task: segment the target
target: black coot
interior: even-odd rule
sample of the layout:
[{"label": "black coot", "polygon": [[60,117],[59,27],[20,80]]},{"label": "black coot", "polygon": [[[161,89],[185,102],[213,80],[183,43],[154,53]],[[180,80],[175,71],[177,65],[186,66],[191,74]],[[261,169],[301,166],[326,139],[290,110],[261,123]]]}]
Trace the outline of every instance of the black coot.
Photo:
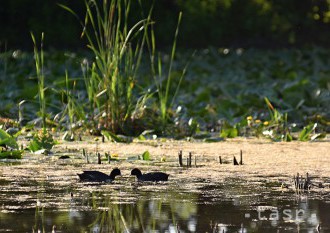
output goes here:
[{"label": "black coot", "polygon": [[111,171],[110,175],[97,171],[83,171],[83,173],[79,174],[77,174],[79,177],[81,181],[96,182],[112,182],[115,178],[116,176],[121,175],[120,169],[116,168]]},{"label": "black coot", "polygon": [[135,175],[137,177],[138,181],[151,181],[155,182],[160,181],[168,181],[169,174],[168,174],[161,172],[154,172],[143,174],[142,173],[138,168],[134,168],[131,172],[131,175]]}]

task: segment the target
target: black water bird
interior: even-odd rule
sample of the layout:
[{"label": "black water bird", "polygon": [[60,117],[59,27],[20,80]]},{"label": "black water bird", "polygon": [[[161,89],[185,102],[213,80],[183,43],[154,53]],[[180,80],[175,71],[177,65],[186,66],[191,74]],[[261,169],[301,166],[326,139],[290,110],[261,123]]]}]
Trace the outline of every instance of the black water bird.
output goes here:
[{"label": "black water bird", "polygon": [[111,171],[110,175],[97,171],[83,171],[83,173],[79,174],[77,174],[79,177],[81,181],[94,182],[112,182],[115,178],[116,176],[121,175],[120,169],[116,168]]},{"label": "black water bird", "polygon": [[169,174],[168,174],[161,172],[154,172],[142,174],[142,173],[138,168],[134,168],[131,172],[131,175],[135,175],[137,177],[138,181],[150,181],[154,182],[161,181],[168,181]]}]

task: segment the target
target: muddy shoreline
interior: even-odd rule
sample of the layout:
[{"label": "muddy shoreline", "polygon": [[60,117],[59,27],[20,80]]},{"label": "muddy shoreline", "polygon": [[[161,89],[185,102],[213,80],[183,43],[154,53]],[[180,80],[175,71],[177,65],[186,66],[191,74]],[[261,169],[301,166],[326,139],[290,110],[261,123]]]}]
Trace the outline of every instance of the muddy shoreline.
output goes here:
[{"label": "muddy shoreline", "polygon": [[[76,173],[85,170],[99,170],[107,173],[114,167],[120,167],[124,176],[129,176],[129,172],[133,167],[138,167],[144,172],[159,170],[169,173],[171,179],[178,180],[203,179],[212,182],[220,183],[229,178],[239,178],[245,180],[263,180],[283,182],[289,182],[292,176],[297,173],[304,174],[309,173],[316,182],[330,183],[330,142],[326,141],[314,142],[273,142],[263,139],[237,138],[219,142],[210,143],[200,142],[192,142],[168,140],[155,140],[135,142],[129,144],[108,142],[96,142],[92,140],[79,142],[62,142],[54,147],[52,155],[35,155],[29,154],[23,155],[23,159],[16,166],[0,166],[0,173],[2,177],[19,176],[28,177],[31,172],[33,176],[50,177],[54,176],[61,177],[65,180],[73,180],[77,179]],[[192,154],[192,168],[179,167],[178,154],[179,150],[183,150],[183,159],[184,165],[190,151]],[[233,166],[233,157],[240,158],[240,149],[243,153],[243,166]],[[149,151],[151,158],[150,162],[136,159],[145,151]],[[117,156],[118,161],[107,162],[104,156],[105,152]],[[82,155],[83,148],[89,155],[89,164]],[[102,164],[97,164],[96,150],[102,157]],[[67,155],[71,158],[65,160],[59,159],[59,155]],[[223,164],[218,163],[220,155]]]}]

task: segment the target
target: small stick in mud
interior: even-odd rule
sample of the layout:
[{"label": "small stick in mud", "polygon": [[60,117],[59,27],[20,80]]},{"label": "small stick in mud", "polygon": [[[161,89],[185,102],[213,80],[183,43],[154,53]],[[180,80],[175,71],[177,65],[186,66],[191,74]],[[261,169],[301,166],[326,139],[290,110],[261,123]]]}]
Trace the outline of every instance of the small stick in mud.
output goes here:
[{"label": "small stick in mud", "polygon": [[101,164],[101,157],[100,153],[97,153],[98,163],[99,164]]},{"label": "small stick in mud", "polygon": [[295,178],[295,188],[298,193],[299,191],[299,173],[297,173],[297,176]]},{"label": "small stick in mud", "polygon": [[240,151],[240,160],[239,165],[243,165],[243,153],[241,149]]},{"label": "small stick in mud", "polygon": [[110,151],[109,153],[105,153],[106,156],[108,161],[108,163],[109,165],[111,160]]},{"label": "small stick in mud", "polygon": [[83,149],[82,154],[85,158],[86,156],[86,152],[84,148]]},{"label": "small stick in mud", "polygon": [[300,178],[299,183],[300,181],[299,186],[300,190],[303,190],[304,186],[304,182],[305,182],[303,177],[304,176],[300,175]]},{"label": "small stick in mud", "polygon": [[220,155],[219,158],[219,163],[222,164],[222,159]]},{"label": "small stick in mud", "polygon": [[197,167],[197,156],[195,156],[195,167]]},{"label": "small stick in mud", "polygon": [[233,165],[239,165],[239,162],[238,164],[237,160],[235,156],[233,156]]},{"label": "small stick in mud", "polygon": [[88,153],[86,153],[86,163],[89,163]]},{"label": "small stick in mud", "polygon": [[178,154],[179,163],[180,167],[183,167],[182,156],[182,150],[180,150]]},{"label": "small stick in mud", "polygon": [[192,152],[189,152],[189,167],[193,166],[192,165]]},{"label": "small stick in mud", "polygon": [[106,142],[105,141],[105,137],[106,136],[102,135],[102,143]]},{"label": "small stick in mud", "polygon": [[306,180],[304,185],[304,189],[309,190],[311,189],[312,184],[311,180],[309,176],[309,174],[307,171],[306,176]]}]

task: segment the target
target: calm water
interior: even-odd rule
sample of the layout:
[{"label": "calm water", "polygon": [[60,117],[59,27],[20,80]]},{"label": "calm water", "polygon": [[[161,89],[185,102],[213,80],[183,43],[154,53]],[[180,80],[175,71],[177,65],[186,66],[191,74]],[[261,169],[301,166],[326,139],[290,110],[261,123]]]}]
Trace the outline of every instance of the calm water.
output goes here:
[{"label": "calm water", "polygon": [[165,184],[151,184],[137,185],[133,180],[124,178],[113,184],[101,184],[96,185],[77,182],[70,179],[39,180],[27,179],[23,178],[10,181],[0,178],[0,232],[49,232],[53,230],[59,232],[199,232],[317,232],[316,227],[321,223],[321,232],[330,232],[330,198],[328,193],[311,193],[299,196],[290,191],[282,192],[264,186],[249,184],[245,181],[229,181],[224,184],[212,184],[202,180],[196,181],[196,185],[189,186],[179,181],[171,181]]}]

